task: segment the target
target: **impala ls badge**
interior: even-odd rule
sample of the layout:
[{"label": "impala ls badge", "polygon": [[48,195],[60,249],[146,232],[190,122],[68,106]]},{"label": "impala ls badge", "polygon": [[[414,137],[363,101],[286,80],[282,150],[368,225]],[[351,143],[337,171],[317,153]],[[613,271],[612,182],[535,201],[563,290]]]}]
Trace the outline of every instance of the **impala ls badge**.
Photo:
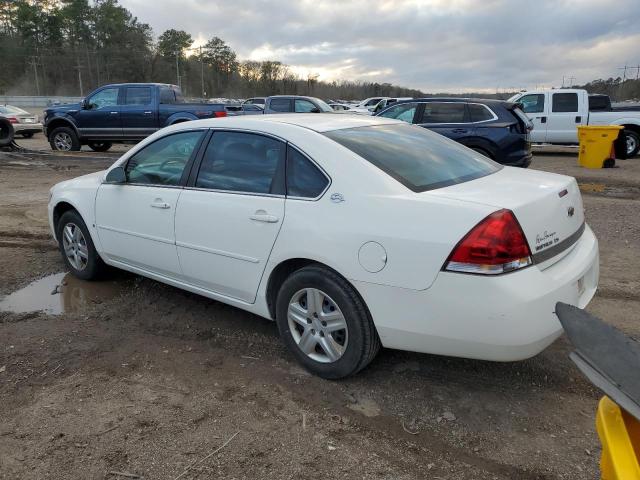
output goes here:
[{"label": "impala ls badge", "polygon": [[339,203],[344,202],[344,198],[342,194],[338,193],[333,193],[330,197],[331,201],[335,203]]},{"label": "impala ls badge", "polygon": [[567,210],[568,216],[571,217],[574,215],[575,211],[575,210],[573,206],[569,206]]}]

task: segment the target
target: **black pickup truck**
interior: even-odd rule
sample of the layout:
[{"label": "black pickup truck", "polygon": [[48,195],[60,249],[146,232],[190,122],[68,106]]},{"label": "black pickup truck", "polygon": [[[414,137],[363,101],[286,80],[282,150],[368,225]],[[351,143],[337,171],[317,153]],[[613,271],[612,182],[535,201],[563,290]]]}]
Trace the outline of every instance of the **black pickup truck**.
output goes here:
[{"label": "black pickup truck", "polygon": [[174,85],[153,83],[107,84],[88,95],[80,104],[63,105],[45,109],[44,114],[44,131],[53,150],[73,151],[79,150],[84,143],[96,151],[107,151],[114,143],[123,142],[138,141],[166,126],[181,122],[206,118],[223,117],[227,115],[224,104],[205,103],[201,104],[185,103],[179,87]]}]

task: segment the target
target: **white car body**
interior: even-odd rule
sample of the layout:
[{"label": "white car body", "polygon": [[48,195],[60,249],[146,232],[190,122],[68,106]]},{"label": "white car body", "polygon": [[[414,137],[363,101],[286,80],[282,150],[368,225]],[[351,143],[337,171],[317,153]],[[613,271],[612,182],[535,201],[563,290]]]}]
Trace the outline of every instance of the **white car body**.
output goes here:
[{"label": "white car body", "polygon": [[[106,170],[56,184],[51,191],[48,216],[55,236],[56,209],[66,204],[79,211],[103,260],[108,264],[241,308],[266,318],[275,318],[268,299],[268,284],[275,267],[291,259],[307,259],[333,268],[355,288],[368,307],[383,347],[495,361],[512,361],[531,357],[547,347],[563,330],[553,311],[558,301],[584,307],[593,298],[598,282],[598,241],[585,223],[582,202],[576,180],[566,176],[508,167],[474,180],[417,194],[323,133],[341,129],[405,123],[378,117],[338,115],[290,114],[259,117],[232,117],[183,123],[156,132],[121,157],[110,169],[126,164],[128,159],[167,133],[192,129],[235,130],[258,133],[284,139],[312,159],[330,179],[329,187],[316,199],[308,200],[270,195],[241,194],[182,187],[176,188],[105,184]],[[489,214],[505,208],[513,210],[535,255],[547,252],[546,240],[568,246],[524,269],[501,275],[489,276],[443,271],[443,265],[458,242]],[[442,139],[469,156],[476,154],[453,142]]]},{"label": "white car body", "polygon": [[[538,108],[534,108],[535,112],[530,108],[523,109],[535,125],[530,134],[532,142],[538,143],[561,144],[578,144],[577,126],[584,125],[622,125],[640,133],[640,108],[637,110],[589,111],[589,99],[587,91],[583,89],[556,89],[554,90],[526,91],[513,96],[508,100],[514,102],[523,102],[535,94],[545,101]],[[574,99],[575,108],[571,108],[572,111],[554,111],[554,97],[558,95],[567,95]]]}]

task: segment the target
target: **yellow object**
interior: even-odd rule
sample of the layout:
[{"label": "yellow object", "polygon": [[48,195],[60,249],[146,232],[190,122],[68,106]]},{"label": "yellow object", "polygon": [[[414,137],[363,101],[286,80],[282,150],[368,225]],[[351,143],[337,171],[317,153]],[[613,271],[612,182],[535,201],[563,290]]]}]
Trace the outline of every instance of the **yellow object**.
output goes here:
[{"label": "yellow object", "polygon": [[605,395],[600,401],[597,412],[596,425],[602,446],[601,466],[601,480],[640,480],[640,421],[636,419],[623,410],[614,402]]},{"label": "yellow object", "polygon": [[578,165],[588,168],[603,168],[606,160],[611,166],[615,160],[615,151],[613,145],[619,134],[624,128],[623,126],[608,125],[606,126],[578,126],[579,150]]}]

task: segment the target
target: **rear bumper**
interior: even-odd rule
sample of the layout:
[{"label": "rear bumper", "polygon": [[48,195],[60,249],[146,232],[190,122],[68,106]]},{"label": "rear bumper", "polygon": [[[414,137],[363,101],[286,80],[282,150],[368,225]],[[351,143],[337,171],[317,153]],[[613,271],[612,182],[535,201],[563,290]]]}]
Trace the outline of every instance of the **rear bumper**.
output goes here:
[{"label": "rear bumper", "polygon": [[43,125],[40,123],[34,123],[30,124],[12,124],[14,128],[14,132],[22,134],[23,133],[39,133],[43,132]]},{"label": "rear bumper", "polygon": [[517,361],[536,355],[562,334],[562,328],[554,312],[556,302],[560,301],[584,308],[596,292],[599,274],[598,242],[588,225],[581,238],[563,258],[544,270],[535,265],[517,272],[493,277],[445,272],[441,272],[428,290],[419,291],[360,282],[353,282],[368,305],[384,347],[420,352],[495,361]]}]

